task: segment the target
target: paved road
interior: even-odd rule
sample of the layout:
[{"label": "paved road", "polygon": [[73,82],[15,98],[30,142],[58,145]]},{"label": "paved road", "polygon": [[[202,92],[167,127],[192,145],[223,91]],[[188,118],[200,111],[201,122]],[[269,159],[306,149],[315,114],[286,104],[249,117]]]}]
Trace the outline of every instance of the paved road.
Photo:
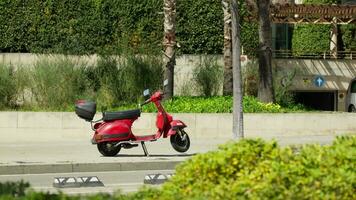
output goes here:
[{"label": "paved road", "polygon": [[[5,142],[0,142],[0,182],[5,181],[13,181],[22,179],[31,183],[35,190],[55,192],[58,191],[52,185],[54,177],[67,176],[98,176],[104,183],[106,187],[62,189],[62,191],[69,194],[77,194],[103,192],[107,192],[111,193],[119,189],[125,192],[136,191],[143,183],[144,176],[151,173],[172,173],[176,164],[185,160],[196,154],[205,152],[216,149],[219,145],[225,143],[228,139],[211,140],[192,140],[191,148],[186,154],[181,154],[174,151],[171,147],[168,140],[160,140],[154,143],[148,143],[147,147],[152,156],[148,157],[143,156],[142,148],[124,149],[117,157],[102,157],[97,151],[96,147],[92,145],[87,141],[70,141],[63,143],[56,143],[52,141],[45,143],[9,144]],[[308,136],[301,136],[275,137],[280,145],[301,144],[309,143],[330,144],[336,135],[310,135]],[[69,164],[69,171],[62,167],[67,166]],[[76,172],[74,173],[58,173],[60,172]],[[19,167],[18,171],[16,171],[16,167]]]},{"label": "paved road", "polygon": [[[109,193],[113,193],[119,190],[125,193],[130,192],[136,191],[145,184],[143,182],[145,175],[150,174],[155,174],[159,173],[164,174],[169,174],[173,173],[173,170],[142,170],[140,171],[124,171],[116,172],[118,171],[110,172],[97,172],[75,173],[59,173],[37,174],[11,175],[0,175],[0,182],[11,181],[18,181],[23,180],[30,183],[32,188],[37,191],[49,192],[54,193],[61,191],[67,194],[75,195],[78,194],[89,194],[101,192]],[[53,187],[53,183],[54,177],[79,177],[82,176],[97,176],[103,183],[105,187],[91,187],[69,188],[60,189]]]},{"label": "paved road", "polygon": [[[192,155],[205,152],[216,149],[220,145],[228,141],[228,139],[203,139],[197,140],[191,139],[191,148],[185,153],[177,153],[171,146],[168,139],[163,139],[155,142],[150,142],[146,144],[148,150],[151,156],[150,158],[144,158],[141,146],[130,149],[122,149],[116,157],[104,157],[99,154],[95,145],[91,145],[88,140],[71,140],[58,142],[54,141],[50,141],[43,143],[38,143],[34,142],[30,143],[6,143],[6,141],[0,141],[0,164],[17,164],[64,163],[74,162],[79,163],[91,163],[119,161],[155,160],[182,160]],[[281,145],[315,143],[325,144],[330,143],[334,139],[334,135],[302,135],[300,136],[279,136],[275,138]],[[265,137],[268,141],[272,137]]]}]

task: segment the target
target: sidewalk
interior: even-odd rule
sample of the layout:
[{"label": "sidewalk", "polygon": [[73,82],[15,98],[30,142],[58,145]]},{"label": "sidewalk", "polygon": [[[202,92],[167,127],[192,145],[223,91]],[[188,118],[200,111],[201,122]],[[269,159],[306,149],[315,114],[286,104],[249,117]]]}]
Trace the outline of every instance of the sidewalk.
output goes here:
[{"label": "sidewalk", "polygon": [[19,143],[15,144],[11,143],[0,142],[0,174],[17,174],[40,173],[52,173],[56,172],[60,173],[73,172],[102,171],[115,171],[138,170],[158,170],[174,169],[175,165],[189,158],[196,153],[200,153],[215,149],[219,144],[223,144],[226,140],[209,140],[201,141],[191,140],[191,148],[185,153],[178,153],[172,148],[168,139],[160,139],[155,142],[147,142],[146,146],[150,156],[145,157],[141,145],[131,149],[122,149],[116,157],[103,157],[98,151],[96,145],[92,145],[88,139],[84,140],[67,141],[59,143],[49,141],[46,143]]},{"label": "sidewalk", "polygon": [[[88,139],[82,140],[75,140],[57,143],[52,141],[37,143],[7,143],[4,141],[0,141],[0,175],[7,174],[28,174],[51,173],[85,172],[102,171],[121,171],[144,170],[168,170],[173,169],[179,163],[189,158],[193,155],[216,149],[220,144],[224,144],[229,139],[201,139],[197,140],[191,139],[191,148],[185,153],[177,153],[171,146],[168,139],[161,139],[155,142],[148,142],[146,144],[150,157],[145,157],[141,146],[130,149],[122,149],[116,157],[103,157],[97,150],[96,146],[91,144]],[[333,139],[335,135],[329,135],[307,136],[292,136],[276,138],[280,145],[311,143],[329,144]]]}]

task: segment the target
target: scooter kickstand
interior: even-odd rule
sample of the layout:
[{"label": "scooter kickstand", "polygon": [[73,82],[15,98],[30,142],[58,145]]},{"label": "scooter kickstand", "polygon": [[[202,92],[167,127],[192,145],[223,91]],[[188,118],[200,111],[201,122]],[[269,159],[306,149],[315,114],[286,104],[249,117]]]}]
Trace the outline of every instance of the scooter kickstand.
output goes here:
[{"label": "scooter kickstand", "polygon": [[147,149],[144,142],[145,141],[141,141],[141,143],[145,156],[149,156]]}]

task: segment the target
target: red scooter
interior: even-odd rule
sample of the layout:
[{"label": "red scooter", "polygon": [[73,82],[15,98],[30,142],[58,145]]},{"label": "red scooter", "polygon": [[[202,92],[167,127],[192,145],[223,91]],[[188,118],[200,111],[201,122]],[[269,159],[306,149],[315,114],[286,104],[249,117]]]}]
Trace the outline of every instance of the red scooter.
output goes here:
[{"label": "red scooter", "polygon": [[190,140],[188,135],[183,128],[187,127],[181,120],[173,120],[172,116],[166,112],[161,103],[163,97],[163,93],[159,91],[155,92],[151,97],[149,94],[149,90],[145,90],[144,95],[147,99],[140,107],[152,102],[156,107],[158,111],[156,121],[156,125],[158,129],[156,134],[144,136],[135,136],[131,130],[133,122],[140,117],[141,109],[130,110],[115,112],[103,112],[103,118],[97,121],[92,121],[96,112],[96,103],[94,102],[83,100],[78,100],[75,105],[75,113],[81,118],[91,122],[93,131],[95,131],[92,140],[92,144],[96,144],[99,151],[103,156],[116,156],[122,148],[129,149],[127,148],[137,147],[140,142],[141,144],[145,155],[149,156],[145,143],[149,141],[155,141],[163,135],[163,138],[170,137],[170,143],[175,150],[182,153],[187,151],[190,146]]}]

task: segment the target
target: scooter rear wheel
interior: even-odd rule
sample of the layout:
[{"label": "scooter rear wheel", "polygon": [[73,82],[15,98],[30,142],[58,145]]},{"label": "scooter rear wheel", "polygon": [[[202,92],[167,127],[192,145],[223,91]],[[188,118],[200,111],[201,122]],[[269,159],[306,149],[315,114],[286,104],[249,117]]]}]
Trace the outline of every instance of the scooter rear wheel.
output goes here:
[{"label": "scooter rear wheel", "polygon": [[104,156],[110,156],[108,157],[116,156],[119,152],[121,150],[121,146],[117,146],[116,148],[115,144],[117,143],[109,142],[102,142],[97,144],[97,147],[100,153]]},{"label": "scooter rear wheel", "polygon": [[189,149],[190,145],[190,140],[188,134],[183,130],[177,130],[180,131],[180,135],[179,133],[173,134],[175,135],[170,136],[170,141],[173,148],[177,151],[181,153],[183,153],[187,151]]}]

